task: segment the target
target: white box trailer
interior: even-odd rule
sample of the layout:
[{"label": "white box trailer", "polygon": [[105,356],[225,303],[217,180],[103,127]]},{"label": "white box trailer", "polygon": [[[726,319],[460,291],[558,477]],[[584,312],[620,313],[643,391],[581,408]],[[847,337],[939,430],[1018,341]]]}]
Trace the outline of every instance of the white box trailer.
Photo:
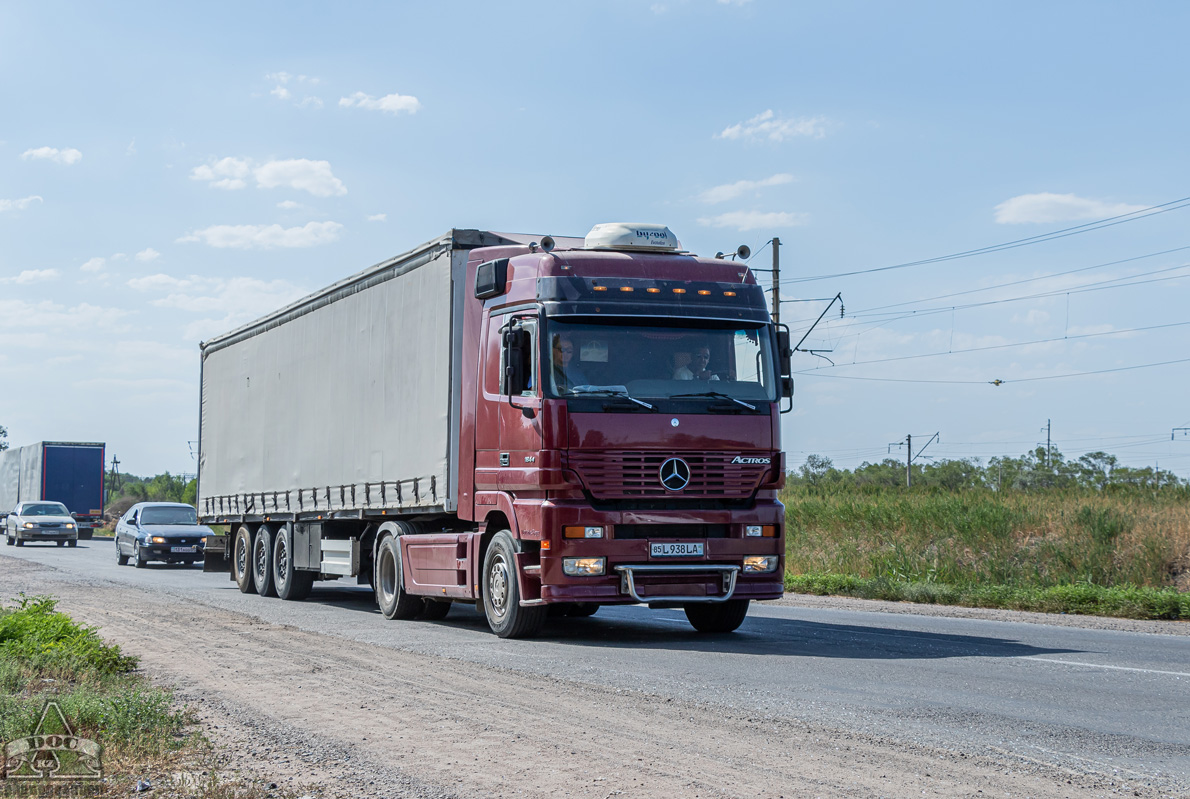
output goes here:
[{"label": "white box trailer", "polygon": [[220,522],[223,518],[322,511],[336,513],[382,509],[453,512],[457,506],[459,420],[451,410],[459,406],[464,280],[468,251],[474,247],[521,243],[498,233],[456,229],[415,249],[356,274],[250,324],[202,344],[198,511],[205,522]]}]

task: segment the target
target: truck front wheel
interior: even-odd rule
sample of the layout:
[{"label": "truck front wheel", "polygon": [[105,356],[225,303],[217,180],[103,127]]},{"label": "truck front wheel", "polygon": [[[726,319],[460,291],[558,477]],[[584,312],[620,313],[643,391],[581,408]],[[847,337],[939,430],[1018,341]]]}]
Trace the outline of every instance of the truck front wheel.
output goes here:
[{"label": "truck front wheel", "polygon": [[423,601],[421,597],[407,594],[404,589],[400,551],[400,544],[396,536],[388,535],[381,542],[377,550],[376,575],[374,585],[377,602],[384,616],[388,619],[406,620],[415,618],[423,609]]},{"label": "truck front wheel", "polygon": [[744,622],[749,606],[749,600],[729,600],[725,602],[712,604],[690,604],[685,606],[684,610],[689,621],[696,630],[703,633],[725,633],[734,631]]},{"label": "truck front wheel", "polygon": [[246,594],[255,593],[256,590],[251,563],[252,543],[252,533],[246,525],[242,525],[237,528],[233,539],[231,565],[232,575],[240,591]]},{"label": "truck front wheel", "polygon": [[295,569],[290,545],[291,535],[289,531],[283,528],[276,531],[273,549],[273,580],[277,594],[282,600],[297,601],[306,599],[311,593],[314,576],[312,572]]},{"label": "truck front wheel", "polygon": [[253,542],[252,555],[252,565],[253,577],[258,595],[268,597],[276,597],[276,592],[273,577],[273,547],[274,531],[267,525],[262,525],[258,530]]},{"label": "truck front wheel", "polygon": [[482,583],[484,609],[490,627],[500,638],[513,638],[530,637],[538,632],[548,613],[548,606],[521,607],[520,602],[520,592],[517,571],[515,542],[507,530],[496,533],[485,555]]}]

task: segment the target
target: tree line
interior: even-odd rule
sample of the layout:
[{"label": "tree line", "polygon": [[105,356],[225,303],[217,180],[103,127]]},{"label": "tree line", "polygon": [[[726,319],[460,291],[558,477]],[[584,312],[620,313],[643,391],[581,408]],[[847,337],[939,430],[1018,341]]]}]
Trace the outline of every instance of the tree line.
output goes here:
[{"label": "tree line", "polygon": [[[1079,489],[1097,491],[1137,489],[1173,489],[1190,487],[1190,482],[1169,471],[1150,466],[1132,467],[1121,465],[1117,457],[1100,450],[1068,461],[1058,449],[1040,446],[1018,457],[1004,456],[992,457],[985,463],[978,459],[944,459],[912,464],[911,471],[913,485],[939,488],[944,490],[985,489],[1004,491],[1028,491],[1052,489]],[[877,463],[864,462],[853,470],[836,468],[830,458],[812,453],[799,469],[787,475],[789,484],[821,488],[904,487],[907,483],[905,462],[887,458]]]}]

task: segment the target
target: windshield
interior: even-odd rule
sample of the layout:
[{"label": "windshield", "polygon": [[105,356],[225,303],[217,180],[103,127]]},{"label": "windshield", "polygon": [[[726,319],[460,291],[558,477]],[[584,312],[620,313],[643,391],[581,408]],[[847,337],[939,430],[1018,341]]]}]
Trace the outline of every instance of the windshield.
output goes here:
[{"label": "windshield", "polygon": [[26,506],[21,515],[28,516],[70,516],[69,511],[61,503],[43,503]]},{"label": "windshield", "polygon": [[141,524],[150,525],[197,525],[197,516],[195,508],[185,507],[147,507],[142,510],[140,520]]},{"label": "windshield", "polygon": [[551,318],[545,342],[549,350],[544,383],[553,397],[573,397],[602,388],[611,392],[626,392],[632,396],[661,398],[710,392],[746,400],[772,400],[776,393],[770,333],[765,326],[733,324],[714,326],[702,320],[681,326],[668,319],[665,325],[648,325],[632,319],[605,322],[571,322]]}]

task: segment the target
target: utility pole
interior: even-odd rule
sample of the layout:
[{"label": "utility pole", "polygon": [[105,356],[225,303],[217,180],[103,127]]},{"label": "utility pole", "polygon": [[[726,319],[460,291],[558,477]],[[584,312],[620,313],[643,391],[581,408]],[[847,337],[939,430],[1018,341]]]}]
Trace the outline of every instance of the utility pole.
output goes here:
[{"label": "utility pole", "polygon": [[1051,434],[1051,420],[1047,418],[1047,425],[1046,429],[1047,435],[1047,442],[1046,446],[1047,458],[1047,468],[1052,469],[1052,457]]},{"label": "utility pole", "polygon": [[112,471],[108,497],[110,498],[119,488],[119,474],[118,467],[120,464],[115,454],[113,454],[111,467]]},{"label": "utility pole", "polygon": [[1171,430],[1171,441],[1174,440],[1177,432],[1182,432],[1184,436],[1190,433],[1190,427],[1176,427]]},{"label": "utility pole", "polygon": [[772,239],[772,318],[775,326],[779,324],[780,310],[779,275],[779,256],[780,240],[777,236]]},{"label": "utility pole", "polygon": [[891,446],[906,446],[907,450],[906,463],[906,484],[907,488],[911,488],[912,482],[911,466],[914,458],[921,456],[922,452],[934,441],[939,438],[939,432],[936,432],[921,448],[915,457],[912,449],[912,435],[908,433],[904,442],[895,442],[888,445],[889,452],[891,453]]}]

